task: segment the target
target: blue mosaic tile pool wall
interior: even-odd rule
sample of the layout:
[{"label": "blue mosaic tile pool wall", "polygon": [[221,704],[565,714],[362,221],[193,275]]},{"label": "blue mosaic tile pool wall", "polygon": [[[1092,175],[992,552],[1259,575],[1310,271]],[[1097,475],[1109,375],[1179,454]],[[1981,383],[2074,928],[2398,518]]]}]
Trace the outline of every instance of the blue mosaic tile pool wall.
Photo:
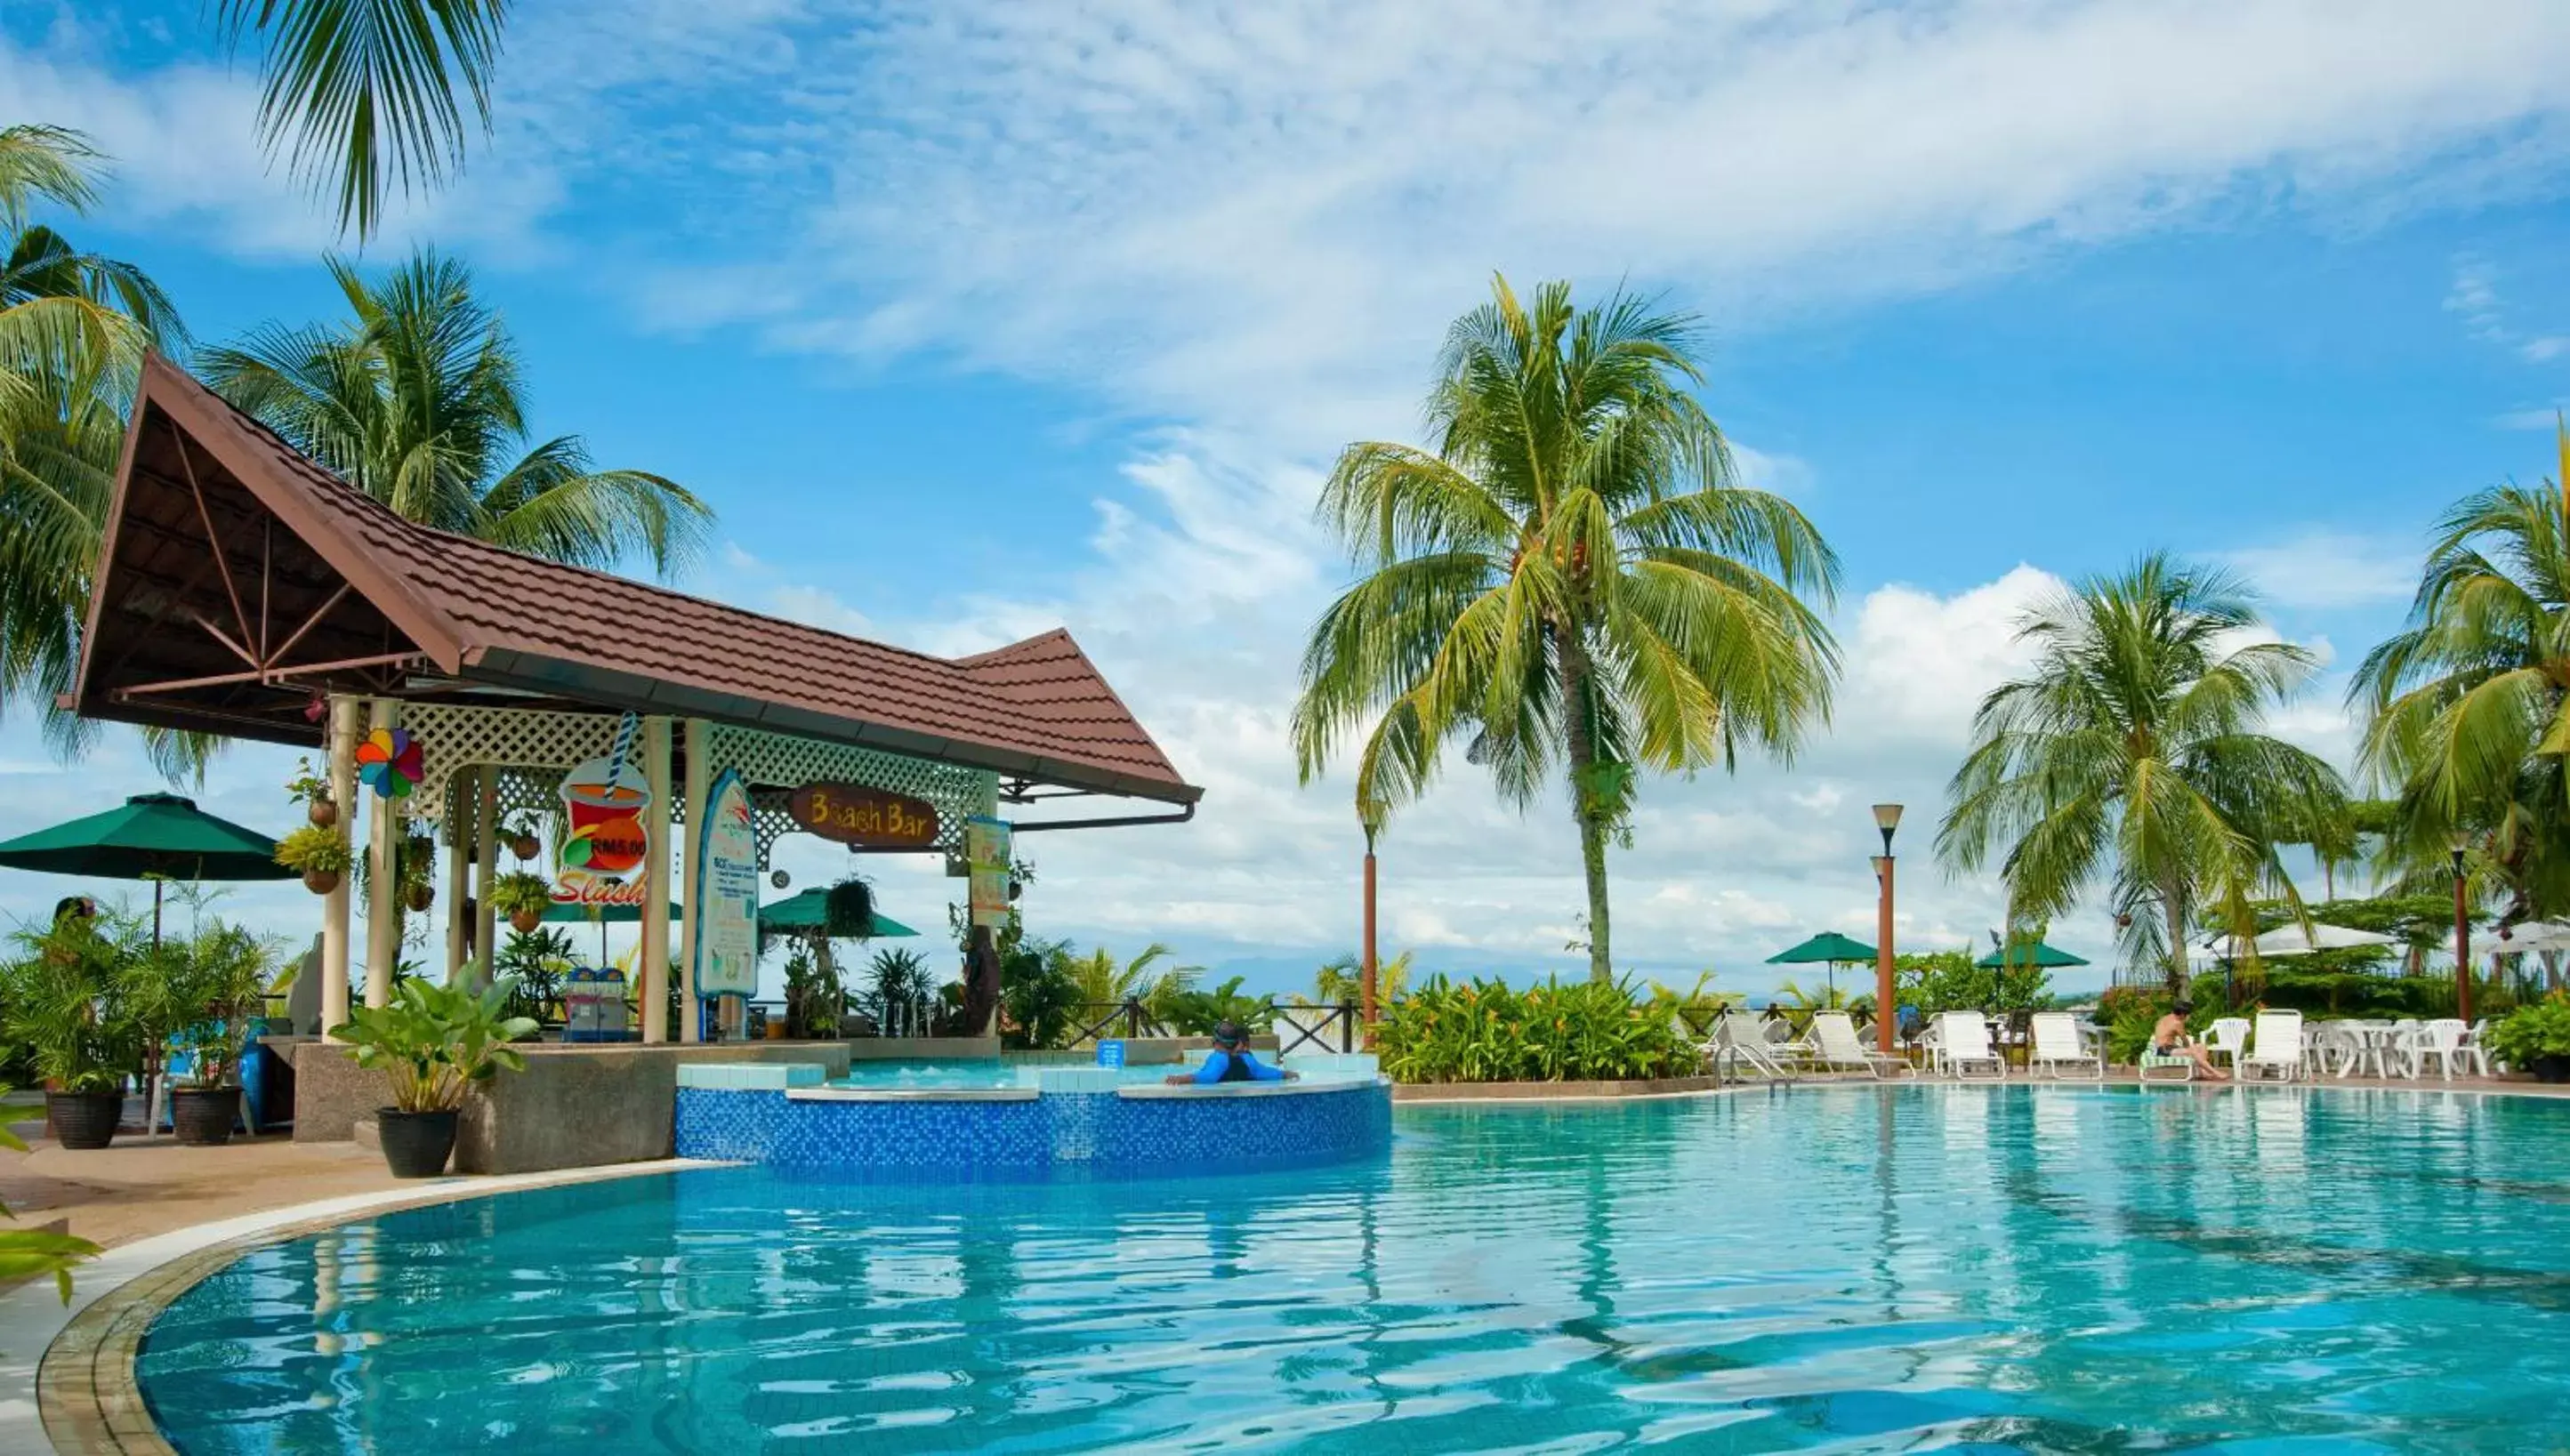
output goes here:
[{"label": "blue mosaic tile pool wall", "polygon": [[762,1163],[803,1173],[884,1173],[919,1176],[1042,1176],[1056,1172],[1172,1174],[1350,1160],[1381,1153],[1391,1142],[1391,1099],[1388,1085],[1370,1082],[1285,1095],[1127,1098],[1108,1093],[1056,1093],[1015,1101],[916,1099],[862,1101],[789,1099],[782,1090],[678,1088],[674,1138],[679,1156]]}]

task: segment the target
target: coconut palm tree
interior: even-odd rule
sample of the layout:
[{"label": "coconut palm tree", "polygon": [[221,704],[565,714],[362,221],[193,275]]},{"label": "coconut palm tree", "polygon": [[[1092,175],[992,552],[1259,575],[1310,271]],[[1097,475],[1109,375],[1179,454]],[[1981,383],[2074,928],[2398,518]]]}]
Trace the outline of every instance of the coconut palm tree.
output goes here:
[{"label": "coconut palm tree", "polygon": [[[186,337],[169,299],[138,267],[84,250],[37,216],[46,206],[77,216],[94,204],[105,160],[82,134],[52,126],[21,125],[0,129],[0,702],[32,699],[42,704],[47,735],[61,751],[76,748],[86,734],[80,720],[52,708],[54,693],[68,689],[133,389],[148,349],[181,347]],[[178,769],[190,761],[192,740],[147,734],[164,768]]]},{"label": "coconut palm tree", "polygon": [[518,453],[528,440],[523,364],[500,317],[475,297],[470,272],[459,263],[423,249],[372,285],[341,259],[328,264],[354,316],[343,323],[294,328],[271,325],[200,358],[213,387],[306,454],[408,519],[546,558],[603,568],[640,552],[664,576],[674,573],[702,546],[712,515],[696,497],[672,481],[642,471],[594,469],[579,437],[558,437]]},{"label": "coconut palm tree", "polygon": [[394,182],[407,193],[414,180],[432,186],[461,165],[466,126],[458,90],[486,131],[491,119],[489,92],[510,0],[219,0],[215,18],[226,43],[235,47],[254,37],[261,51],[260,133],[271,155],[284,152],[294,174],[325,192],[335,183],[341,227],[363,241],[374,232]]},{"label": "coconut palm tree", "polygon": [[2414,889],[2444,878],[2450,846],[2465,843],[2469,870],[2510,901],[2501,917],[2509,922],[2570,910],[2570,430],[2556,432],[2562,480],[2531,488],[2510,485],[2475,493],[2448,510],[2432,542],[2405,628],[2375,647],[2360,664],[2348,696],[2368,715],[2360,762],[2367,775],[2395,794],[2384,858],[2403,886]]},{"label": "coconut palm tree", "polygon": [[1528,307],[1498,277],[1491,301],[1452,326],[1427,408],[1430,447],[1361,441],[1344,450],[1324,489],[1318,514],[1346,545],[1362,577],[1324,611],[1309,637],[1293,731],[1301,775],[1309,783],[1361,728],[1356,799],[1390,810],[1427,790],[1449,742],[1463,738],[1469,760],[1491,769],[1502,798],[1524,808],[1564,770],[1587,888],[1586,942],[1593,978],[1611,980],[1606,846],[1626,836],[1637,768],[1680,772],[1732,762],[1742,745],[1789,757],[1809,725],[1826,719],[1837,648],[1805,596],[1834,597],[1839,565],[1815,529],[1788,501],[1741,486],[1722,432],[1685,388],[1697,382],[1692,321],[1625,294],[1576,310],[1568,283],[1541,284]]},{"label": "coconut palm tree", "polygon": [[2308,651],[2287,642],[2250,639],[2261,624],[2250,589],[2232,574],[2153,553],[2118,574],[2093,577],[2027,613],[2017,635],[2038,653],[2033,671],[1990,692],[1974,715],[1973,746],[1949,785],[1950,805],[1938,832],[1937,854],[1956,871],[1976,871],[1998,850],[2013,921],[2066,914],[2102,874],[2132,962],[2163,961],[2173,988],[2183,985],[2189,927],[2204,913],[2256,933],[2249,903],[2262,891],[2300,903],[2278,857],[2279,844],[2309,841],[2313,828],[2344,815],[2344,785],[2326,761],[2265,733],[2265,712],[2288,701],[2317,666]]}]

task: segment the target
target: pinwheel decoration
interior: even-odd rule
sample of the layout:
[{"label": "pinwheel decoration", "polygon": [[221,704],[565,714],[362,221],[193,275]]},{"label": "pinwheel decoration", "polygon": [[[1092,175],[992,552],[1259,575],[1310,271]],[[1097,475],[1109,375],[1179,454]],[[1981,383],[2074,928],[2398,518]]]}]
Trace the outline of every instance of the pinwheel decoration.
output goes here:
[{"label": "pinwheel decoration", "polygon": [[423,747],[407,729],[375,729],[357,747],[354,755],[361,783],[383,799],[396,800],[408,797],[424,778]]}]

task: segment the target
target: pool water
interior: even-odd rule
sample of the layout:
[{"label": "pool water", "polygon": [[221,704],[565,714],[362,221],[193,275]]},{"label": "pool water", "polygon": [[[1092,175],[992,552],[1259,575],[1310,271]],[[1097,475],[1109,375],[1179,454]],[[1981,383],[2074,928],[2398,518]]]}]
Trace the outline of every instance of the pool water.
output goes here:
[{"label": "pool water", "polygon": [[[1032,1061],[985,1059],[888,1059],[853,1061],[847,1074],[829,1084],[840,1088],[919,1091],[1006,1088],[1034,1085],[1031,1076],[1042,1071],[1097,1072],[1103,1070],[1090,1061]],[[1192,1070],[1204,1060],[1202,1052],[1185,1062],[1127,1066],[1115,1069],[1118,1084],[1136,1086],[1161,1084],[1173,1073]],[[1306,1057],[1298,1073],[1302,1082],[1320,1084],[1369,1079],[1372,1074],[1307,1065],[1319,1059]],[[1263,1054],[1261,1059],[1274,1064],[1278,1059],[1272,1054]]]},{"label": "pool water", "polygon": [[1403,1108],[1388,1160],[1298,1173],[1095,1184],[895,1187],[793,1182],[757,1168],[642,1177],[392,1215],[254,1253],[182,1296],[149,1330],[139,1361],[147,1399],[182,1452],[576,1450],[672,1452],[1593,1452],[1651,1445],[1678,1451],[2544,1451],[2558,1448],[2570,1399],[2570,1103],[2438,1093],[1926,1087],[1820,1089],[1627,1104]]}]

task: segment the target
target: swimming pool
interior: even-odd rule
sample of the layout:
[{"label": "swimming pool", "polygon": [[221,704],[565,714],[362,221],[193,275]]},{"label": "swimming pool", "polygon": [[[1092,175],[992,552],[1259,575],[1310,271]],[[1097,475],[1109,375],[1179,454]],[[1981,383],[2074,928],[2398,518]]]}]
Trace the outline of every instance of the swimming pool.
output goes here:
[{"label": "swimming pool", "polygon": [[524,1450],[550,1441],[626,1451],[1595,1451],[1652,1442],[1677,1450],[2552,1450],[2570,1384],[2570,1104],[2440,1093],[1905,1087],[1812,1089],[1630,1104],[1403,1108],[1389,1159],[1292,1173],[1121,1183],[853,1186],[746,1168],[624,1180],[395,1214],[255,1253],[184,1295],[150,1328],[139,1362],[147,1399],[182,1452]]}]

